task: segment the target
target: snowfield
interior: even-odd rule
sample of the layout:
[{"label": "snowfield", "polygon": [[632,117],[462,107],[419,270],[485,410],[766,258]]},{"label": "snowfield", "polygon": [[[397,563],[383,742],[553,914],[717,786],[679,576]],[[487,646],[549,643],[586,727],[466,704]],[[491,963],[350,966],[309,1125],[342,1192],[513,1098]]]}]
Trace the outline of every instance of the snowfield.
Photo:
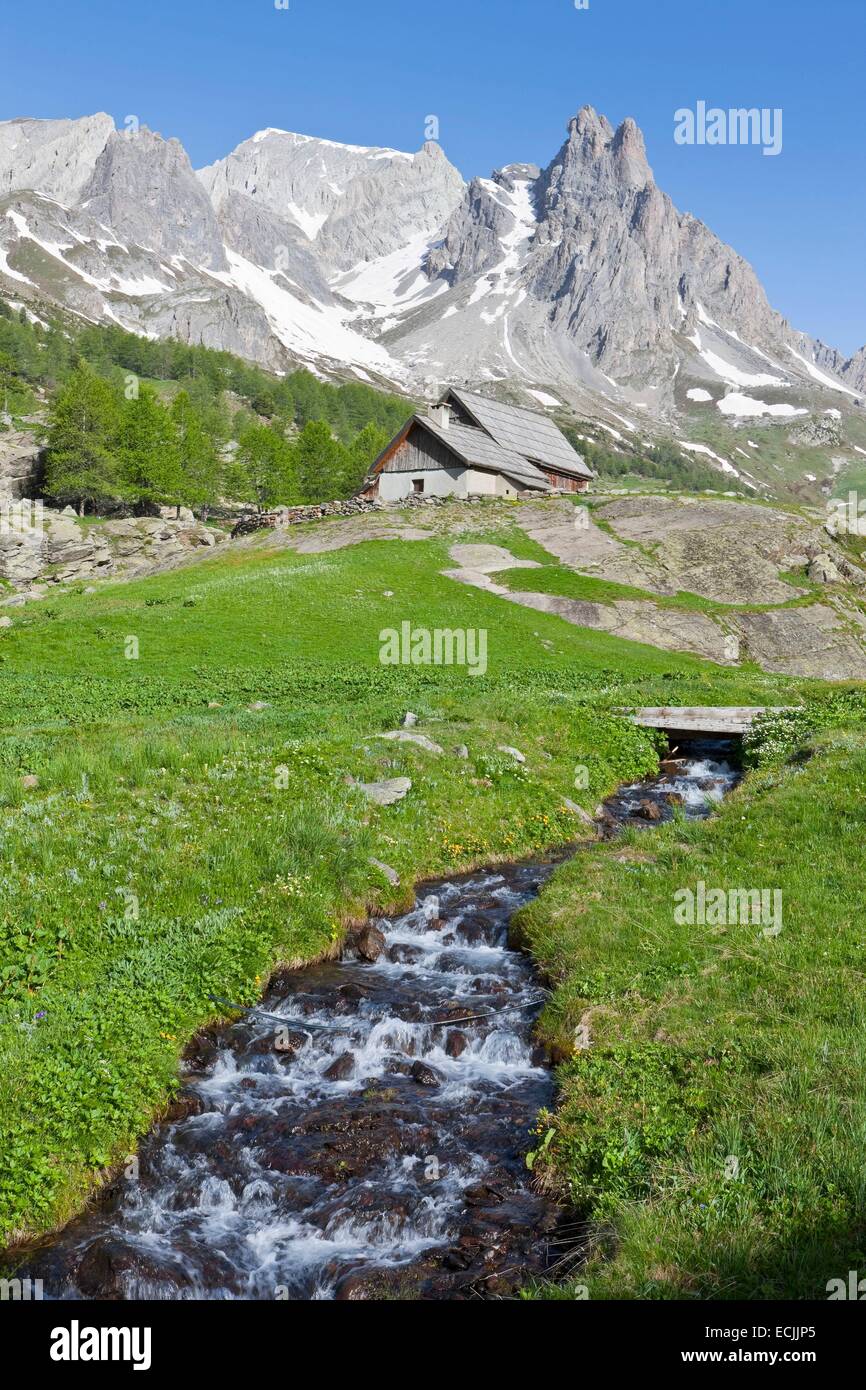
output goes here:
[{"label": "snowfield", "polygon": [[808,409],[798,408],[788,403],[769,404],[749,397],[737,392],[731,392],[716,404],[723,415],[741,418],[768,415],[778,417],[789,417],[809,414]]}]

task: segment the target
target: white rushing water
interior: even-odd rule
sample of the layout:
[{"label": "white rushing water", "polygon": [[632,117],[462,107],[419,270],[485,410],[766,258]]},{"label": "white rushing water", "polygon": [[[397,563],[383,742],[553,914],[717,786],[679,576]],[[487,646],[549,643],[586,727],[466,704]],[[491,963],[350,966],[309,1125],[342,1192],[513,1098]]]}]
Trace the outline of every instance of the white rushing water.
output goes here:
[{"label": "white rushing water", "polygon": [[[122,1180],[40,1255],[36,1270],[52,1297],[323,1299],[400,1293],[405,1279],[423,1296],[442,1297],[498,1279],[511,1288],[526,1273],[545,1269],[545,1233],[556,1219],[553,1204],[533,1191],[524,1160],[536,1114],[555,1099],[552,1076],[532,1029],[544,995],[528,957],[507,947],[508,924],[514,912],[536,894],[552,867],[526,863],[429,886],[406,915],[374,923],[384,936],[384,948],[373,964],[355,957],[280,975],[258,1009],[203,1043],[187,1074],[185,1113],[153,1130],[141,1147],[139,1172]],[[614,820],[639,822],[650,800],[661,816],[706,814],[733,784],[738,772],[710,745],[700,756],[678,761],[661,778],[625,787],[606,804]]]}]

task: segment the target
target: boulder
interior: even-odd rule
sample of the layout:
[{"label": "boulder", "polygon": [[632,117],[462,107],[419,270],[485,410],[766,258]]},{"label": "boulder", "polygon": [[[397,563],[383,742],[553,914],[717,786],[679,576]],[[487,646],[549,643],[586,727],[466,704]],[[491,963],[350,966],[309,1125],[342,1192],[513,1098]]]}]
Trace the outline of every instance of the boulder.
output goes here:
[{"label": "boulder", "polygon": [[563,805],[566,810],[577,817],[583,823],[589,825],[594,825],[594,820],[592,816],[576,803],[567,797],[563,797]]},{"label": "boulder", "polygon": [[372,964],[378,959],[385,947],[385,938],[383,932],[371,924],[366,924],[353,939],[353,943],[359,957]]},{"label": "boulder", "polygon": [[292,1058],[305,1046],[308,1040],[307,1034],[299,1030],[291,1030],[280,1028],[277,1032],[273,1046],[273,1050],[278,1053]]},{"label": "boulder", "polygon": [[412,1064],[410,1074],[413,1080],[420,1085],[433,1088],[441,1085],[443,1079],[440,1073],[430,1065],[419,1060]]},{"label": "boulder", "polygon": [[341,1081],[350,1078],[354,1071],[355,1061],[353,1052],[344,1052],[327,1068],[323,1074],[326,1079],[333,1081]]},{"label": "boulder", "polygon": [[424,954],[421,947],[399,942],[389,948],[388,958],[392,963],[410,965],[416,963]]},{"label": "boulder", "polygon": [[384,876],[392,886],[398,886],[400,882],[399,874],[391,867],[375,858],[370,858],[369,864],[383,874]]},{"label": "boulder", "polygon": [[0,535],[0,576],[17,585],[25,585],[38,578],[46,564],[46,551],[44,534],[36,530],[23,531],[4,529],[4,533]]},{"label": "boulder", "polygon": [[830,555],[826,553],[820,553],[811,560],[808,570],[808,576],[814,582],[824,584],[840,582],[843,577]]},{"label": "boulder", "polygon": [[525,755],[519,750],[511,746],[505,745],[499,745],[498,750],[513,758],[517,762],[524,765],[526,761]]},{"label": "boulder", "polygon": [[407,776],[370,783],[360,783],[356,784],[366,797],[375,804],[382,806],[387,806],[392,804],[406,796],[412,785],[411,781]]},{"label": "boulder", "polygon": [[26,431],[14,430],[0,435],[0,497],[16,500],[37,496],[42,472],[42,451],[34,436]]},{"label": "boulder", "polygon": [[434,754],[442,754],[443,748],[425,735],[416,733],[403,729],[386,732],[375,736],[390,741],[405,743],[412,743]]}]

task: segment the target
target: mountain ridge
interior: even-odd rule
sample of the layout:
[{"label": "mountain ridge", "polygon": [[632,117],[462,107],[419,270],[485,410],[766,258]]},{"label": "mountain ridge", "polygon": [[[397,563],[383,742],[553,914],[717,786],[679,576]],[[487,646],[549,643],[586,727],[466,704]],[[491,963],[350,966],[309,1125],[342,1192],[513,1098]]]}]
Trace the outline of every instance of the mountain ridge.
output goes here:
[{"label": "mountain ridge", "polygon": [[[587,105],[568,124],[565,142],[546,167],[517,163],[466,182],[433,140],[414,153],[335,142],[272,128],[257,132],[220,160],[195,171],[181,143],[141,128],[120,132],[106,113],[66,120],[22,118],[0,123],[0,284],[24,300],[41,296],[87,318],[118,323],[132,331],[228,349],[278,372],[297,364],[433,396],[446,382],[529,397],[539,406],[605,413],[612,436],[618,419],[634,434],[659,421],[700,417],[740,428],[746,421],[789,422],[822,409],[831,414],[860,409],[866,389],[866,347],[850,357],[796,329],[770,305],[754,269],[695,216],[679,210],[655,182],[641,130],[630,117],[616,127]],[[642,413],[635,422],[613,408]]]}]

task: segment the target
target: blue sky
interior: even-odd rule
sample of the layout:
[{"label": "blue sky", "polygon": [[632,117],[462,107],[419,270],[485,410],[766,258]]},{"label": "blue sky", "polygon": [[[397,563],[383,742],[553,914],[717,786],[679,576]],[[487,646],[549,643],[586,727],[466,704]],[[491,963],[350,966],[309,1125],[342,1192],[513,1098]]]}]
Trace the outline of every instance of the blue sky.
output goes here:
[{"label": "blue sky", "polygon": [[[863,229],[866,222],[866,94],[862,73],[866,33],[866,0],[589,0],[588,10],[576,10],[574,0],[289,0],[289,9],[277,9],[273,0],[40,0],[39,4],[4,5],[0,15],[0,119],[21,115],[56,116],[108,111],[121,126],[127,114],[184,143],[195,165],[211,162],[261,127],[276,126],[347,142],[416,149],[423,141],[425,117],[438,116],[444,150],[467,176],[518,160],[547,164],[562,142],[567,119],[588,102],[615,122],[631,114],[643,128],[657,181],[679,207],[695,214],[755,265],[773,304],[797,326],[850,353],[866,342],[866,278]],[[784,144],[776,159],[753,147],[678,146],[673,140],[674,112],[702,100],[715,107],[782,107]]]}]

